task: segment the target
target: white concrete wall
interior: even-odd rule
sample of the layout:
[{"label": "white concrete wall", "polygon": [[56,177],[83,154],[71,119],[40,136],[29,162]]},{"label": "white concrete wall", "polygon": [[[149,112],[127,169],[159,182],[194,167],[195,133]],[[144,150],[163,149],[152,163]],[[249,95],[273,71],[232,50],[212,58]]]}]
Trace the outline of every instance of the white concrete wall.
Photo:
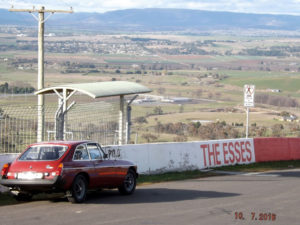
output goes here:
[{"label": "white concrete wall", "polygon": [[[160,173],[172,171],[178,171],[200,169],[225,165],[244,164],[255,162],[254,146],[253,139],[227,139],[225,140],[203,141],[196,142],[174,143],[166,143],[144,144],[135,145],[113,146],[108,146],[104,148],[111,158],[130,160],[138,165],[138,169],[139,173],[145,173],[149,174],[154,173]],[[3,164],[13,161],[19,154],[0,154],[0,168],[2,169]]]},{"label": "white concrete wall", "polygon": [[242,164],[247,164],[255,161],[255,157],[253,139],[228,139],[226,140],[203,141],[199,142],[173,143],[163,143],[134,145],[114,146],[107,146],[105,149],[111,158],[122,159],[129,160],[137,164],[139,173],[147,174],[164,173],[164,172],[177,171],[200,169],[227,165]]},{"label": "white concrete wall", "polygon": [[0,168],[1,170],[3,166],[5,163],[12,162],[15,158],[16,160],[16,157],[20,154],[18,153],[13,153],[9,154],[0,154]]},{"label": "white concrete wall", "polygon": [[[19,154],[20,153],[16,154],[12,153],[14,154],[0,154],[0,170],[2,170],[2,168],[5,163],[12,162]],[[3,192],[8,190],[7,188],[1,185],[0,186],[0,192]]]}]

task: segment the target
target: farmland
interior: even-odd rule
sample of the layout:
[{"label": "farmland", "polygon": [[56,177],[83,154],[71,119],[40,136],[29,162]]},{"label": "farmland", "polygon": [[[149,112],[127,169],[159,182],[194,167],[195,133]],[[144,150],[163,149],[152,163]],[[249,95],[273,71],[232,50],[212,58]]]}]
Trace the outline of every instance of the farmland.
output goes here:
[{"label": "farmland", "polygon": [[[300,132],[299,124],[296,120],[292,122],[284,121],[282,114],[300,116],[298,103],[300,99],[300,39],[296,36],[260,36],[259,34],[250,36],[200,35],[191,35],[171,33],[107,34],[97,34],[90,35],[83,33],[65,34],[61,30],[56,33],[45,37],[45,86],[50,86],[67,83],[93,82],[119,80],[137,82],[153,89],[152,95],[167,98],[186,98],[192,101],[168,103],[157,101],[153,103],[133,104],[133,132],[138,134],[138,142],[165,141],[174,141],[178,140],[178,134],[168,130],[160,125],[183,123],[185,131],[182,135],[188,140],[197,140],[206,138],[202,131],[191,133],[191,126],[198,121],[203,129],[210,123],[222,123],[222,129],[236,130],[238,138],[244,136],[245,128],[245,110],[243,106],[243,84],[256,84],[256,95],[268,100],[259,102],[251,111],[250,116],[251,130],[250,135],[255,136],[263,135],[272,136],[298,136]],[[34,29],[29,29],[8,28],[0,28],[0,85],[6,82],[11,86],[28,86],[36,88],[37,64],[37,40]],[[0,98],[0,105],[17,104],[24,101],[25,96]],[[30,95],[25,97],[28,104],[35,102],[35,97]],[[50,96],[48,103],[55,103],[56,99]],[[221,134],[220,138],[231,138],[231,136]],[[139,123],[136,118],[145,117]],[[4,93],[7,97],[12,93]],[[157,114],[157,106],[161,111]]]}]

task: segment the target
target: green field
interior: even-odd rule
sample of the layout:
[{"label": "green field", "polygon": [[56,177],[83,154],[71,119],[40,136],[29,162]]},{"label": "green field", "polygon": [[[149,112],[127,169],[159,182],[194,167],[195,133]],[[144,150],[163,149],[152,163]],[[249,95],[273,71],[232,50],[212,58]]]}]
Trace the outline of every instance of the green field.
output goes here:
[{"label": "green field", "polygon": [[295,75],[275,74],[265,74],[253,73],[252,75],[248,74],[248,76],[244,74],[241,74],[241,76],[234,75],[223,81],[221,82],[223,83],[237,86],[242,87],[246,84],[254,84],[258,90],[273,89],[279,89],[283,91],[292,92],[297,92],[299,91],[300,83],[300,74]]},{"label": "green field", "polygon": [[[146,142],[142,135],[152,133],[158,136],[156,141],[173,141],[176,134],[164,133],[156,134],[153,127],[159,122],[163,124],[182,122],[187,124],[194,120],[207,120],[213,123],[224,121],[228,124],[241,123],[245,124],[245,109],[243,105],[243,85],[253,83],[256,87],[256,93],[275,96],[294,97],[300,104],[300,71],[300,52],[284,52],[283,56],[253,55],[246,53],[250,49],[259,49],[267,52],[277,47],[284,46],[299,46],[298,39],[286,37],[265,37],[214,35],[209,36],[168,33],[123,34],[115,35],[106,34],[91,36],[79,31],[73,32],[71,36],[63,37],[64,31],[51,40],[51,46],[45,53],[45,87],[69,83],[98,82],[102,81],[123,80],[141,83],[154,91],[150,95],[164,96],[165,98],[182,97],[194,99],[194,103],[183,103],[175,104],[158,102],[151,104],[132,105],[132,120],[138,117],[145,117],[148,123],[133,125],[133,132],[139,133],[139,142]],[[37,65],[24,59],[36,59],[38,52],[31,50],[12,50],[8,49],[0,53],[0,84],[7,82],[11,85],[30,85],[36,88],[37,82]],[[255,123],[258,129],[266,127],[266,134],[272,135],[272,127],[278,124],[283,125],[281,136],[297,136],[300,131],[300,122],[289,123],[281,120],[279,113],[286,111],[300,117],[300,111],[295,107],[283,107],[279,105],[256,104],[250,115],[250,124]],[[10,98],[0,98],[0,106],[16,105],[26,101],[25,105],[36,104],[36,99],[30,97]],[[14,34],[0,34],[0,44],[18,46],[20,38],[16,39]],[[137,43],[130,40],[137,37],[154,39],[155,41],[143,43]],[[163,115],[152,115],[156,106],[162,107]],[[57,98],[51,98],[46,104],[56,104]],[[36,41],[36,37],[27,37],[22,41]],[[245,127],[236,127],[242,137]],[[280,89],[281,93],[272,93],[269,89]],[[66,52],[61,52],[61,45],[66,42],[65,46]],[[188,140],[202,139],[198,137],[188,137]],[[257,135],[255,128],[251,135]],[[56,41],[60,43],[59,47],[56,46]],[[191,45],[195,49],[188,49]]]}]

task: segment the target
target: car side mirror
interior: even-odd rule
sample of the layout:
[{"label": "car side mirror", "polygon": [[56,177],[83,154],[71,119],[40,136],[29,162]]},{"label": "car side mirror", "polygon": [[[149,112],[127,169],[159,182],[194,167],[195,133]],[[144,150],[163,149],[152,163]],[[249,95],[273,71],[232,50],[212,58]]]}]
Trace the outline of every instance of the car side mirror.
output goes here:
[{"label": "car side mirror", "polygon": [[106,153],[104,153],[104,159],[108,158],[108,154]]}]

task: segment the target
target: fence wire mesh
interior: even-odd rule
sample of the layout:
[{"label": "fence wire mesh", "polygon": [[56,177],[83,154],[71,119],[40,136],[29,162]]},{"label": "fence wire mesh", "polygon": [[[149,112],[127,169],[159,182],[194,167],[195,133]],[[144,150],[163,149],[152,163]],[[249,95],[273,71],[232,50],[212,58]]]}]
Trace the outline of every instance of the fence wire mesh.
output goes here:
[{"label": "fence wire mesh", "polygon": [[118,127],[119,111],[117,102],[93,102],[89,103],[85,103],[77,104],[67,113],[66,138],[64,139],[82,140],[86,139],[89,140],[93,140],[97,141],[103,145],[113,144],[117,144],[118,132]]},{"label": "fence wire mesh", "polygon": [[[1,107],[0,118],[0,153],[12,153],[19,152],[26,147],[30,143],[36,142],[37,138],[37,106],[11,105],[8,105]],[[45,129],[49,129],[54,123],[53,119],[49,118],[50,115],[56,111],[55,107],[45,107]]]},{"label": "fence wire mesh", "polygon": [[[91,140],[96,141],[104,145],[116,144],[118,137],[119,105],[118,98],[114,98],[103,101],[99,101],[87,102],[86,99],[79,96],[75,96],[78,100],[79,103],[75,104],[67,114],[66,118],[65,133],[65,140]],[[0,153],[17,153],[23,151],[27,145],[37,142],[37,106],[33,104],[34,100],[29,102],[27,98],[25,102],[21,102],[15,101],[10,104],[0,104]],[[47,141],[55,140],[55,116],[58,105],[52,102],[51,104],[46,104],[44,110],[45,120],[44,131],[45,135],[44,140]]]}]

